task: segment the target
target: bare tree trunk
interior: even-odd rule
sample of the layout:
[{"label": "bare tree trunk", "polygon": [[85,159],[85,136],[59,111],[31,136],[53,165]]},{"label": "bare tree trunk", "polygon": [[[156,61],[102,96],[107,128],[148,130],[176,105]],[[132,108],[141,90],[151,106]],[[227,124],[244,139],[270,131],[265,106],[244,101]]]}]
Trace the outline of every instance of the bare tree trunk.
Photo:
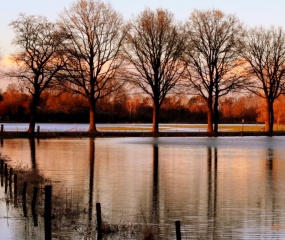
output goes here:
[{"label": "bare tree trunk", "polygon": [[159,116],[160,106],[158,102],[159,101],[154,100],[153,109],[153,119],[152,132],[155,134],[159,133]]},{"label": "bare tree trunk", "polygon": [[270,133],[273,133],[274,129],[273,130],[274,124],[274,106],[272,101],[270,104],[270,128],[269,129]]},{"label": "bare tree trunk", "polygon": [[269,129],[269,127],[270,123],[269,125],[270,119],[270,113],[269,100],[266,100],[266,107],[265,122],[265,131],[268,132],[269,132],[270,127]]},{"label": "bare tree trunk", "polygon": [[214,132],[217,133],[218,131],[219,116],[218,103],[218,98],[217,96],[215,97],[214,108],[213,112],[214,118]]},{"label": "bare tree trunk", "polygon": [[266,101],[266,110],[265,127],[265,131],[269,133],[273,133],[274,117],[274,115],[273,102],[268,99]]},{"label": "bare tree trunk", "polygon": [[97,132],[96,125],[96,121],[95,117],[96,111],[96,101],[94,96],[95,94],[94,88],[95,82],[93,78],[93,71],[91,71],[90,76],[90,88],[89,103],[90,107],[89,116],[89,128],[88,132]]},{"label": "bare tree trunk", "polygon": [[36,113],[32,113],[35,112],[31,110],[30,117],[29,127],[28,132],[29,133],[33,134],[35,131],[36,116]]},{"label": "bare tree trunk", "polygon": [[29,133],[33,134],[35,131],[35,126],[37,118],[37,108],[39,101],[39,96],[38,94],[34,94],[33,96],[32,94],[32,100],[30,108],[30,119],[28,133]]},{"label": "bare tree trunk", "polygon": [[212,103],[212,99],[213,98],[209,97],[207,103],[208,110],[207,113],[207,132],[208,132],[212,133],[213,131],[213,112]]},{"label": "bare tree trunk", "polygon": [[89,121],[89,128],[88,132],[97,132],[96,125],[95,116],[96,112],[95,114],[96,111],[95,104],[92,104],[90,103]]}]

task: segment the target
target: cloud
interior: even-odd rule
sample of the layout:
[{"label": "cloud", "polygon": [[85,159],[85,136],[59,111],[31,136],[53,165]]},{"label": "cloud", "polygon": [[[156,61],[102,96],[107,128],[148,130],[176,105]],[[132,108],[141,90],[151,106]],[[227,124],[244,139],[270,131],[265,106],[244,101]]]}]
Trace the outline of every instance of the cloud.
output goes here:
[{"label": "cloud", "polygon": [[11,56],[9,55],[5,56],[0,60],[0,64],[1,70],[2,68],[7,69],[11,67],[15,66],[15,64],[11,58]]},{"label": "cloud", "polygon": [[8,56],[4,56],[1,60],[0,58],[0,89],[5,90],[9,84],[13,83],[13,80],[9,79],[6,75],[5,73],[14,67],[15,67],[15,63],[12,60],[10,55],[6,55]]}]

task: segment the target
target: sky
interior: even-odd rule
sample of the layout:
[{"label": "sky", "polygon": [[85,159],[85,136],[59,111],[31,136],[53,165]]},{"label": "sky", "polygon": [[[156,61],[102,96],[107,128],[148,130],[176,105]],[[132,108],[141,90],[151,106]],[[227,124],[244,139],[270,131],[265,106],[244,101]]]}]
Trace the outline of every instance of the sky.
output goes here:
[{"label": "sky", "polygon": [[[272,25],[277,26],[282,26],[285,30],[285,0],[237,0],[100,0],[110,4],[113,8],[122,14],[125,20],[128,20],[140,13],[146,8],[154,9],[161,8],[166,9],[173,13],[176,19],[182,21],[186,21],[194,9],[202,10],[217,9],[222,11],[227,14],[234,14],[247,26],[252,27],[261,25],[267,27]],[[16,47],[12,43],[14,36],[13,31],[9,25],[10,22],[17,19],[20,13],[24,13],[27,15],[38,15],[45,16],[51,21],[58,19],[63,10],[71,7],[75,0],[1,0],[0,9],[0,70],[5,68],[11,64],[9,59],[9,55],[15,52]],[[2,78],[0,84],[0,89],[5,89],[11,81]]]},{"label": "sky", "polygon": [[[135,16],[147,7],[151,9],[162,8],[167,9],[175,15],[176,19],[182,21],[186,20],[194,9],[205,10],[214,9],[218,9],[228,14],[234,14],[245,24],[251,27],[262,25],[266,27],[272,25],[285,27],[285,0],[279,0],[264,1],[256,0],[108,0],[103,0],[104,2],[108,2],[112,5],[114,9],[121,13],[126,20],[130,19],[133,16]],[[0,54],[2,58],[12,53],[16,47],[11,44],[14,35],[12,30],[9,26],[9,23],[13,20],[17,19],[20,13],[46,16],[49,20],[53,21],[57,19],[64,8],[69,8],[75,0],[1,0],[0,15]]]}]

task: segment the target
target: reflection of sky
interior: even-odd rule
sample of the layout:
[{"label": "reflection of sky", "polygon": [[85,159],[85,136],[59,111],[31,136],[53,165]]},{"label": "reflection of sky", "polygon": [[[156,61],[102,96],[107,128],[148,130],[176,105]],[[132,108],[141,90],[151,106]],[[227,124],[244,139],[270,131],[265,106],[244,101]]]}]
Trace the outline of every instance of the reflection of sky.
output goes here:
[{"label": "reflection of sky", "polygon": [[12,235],[10,231],[9,230],[9,225],[8,227],[9,221],[7,218],[7,210],[5,200],[5,195],[3,189],[0,189],[0,227],[1,231],[0,238],[3,239],[12,239]]},{"label": "reflection of sky", "polygon": [[[28,232],[29,232],[30,229],[26,229],[27,233],[23,234],[25,227],[25,221],[23,217],[19,217],[21,210],[18,208],[13,208],[13,203],[9,203],[11,204],[7,209],[7,207],[5,198],[6,199],[4,192],[4,188],[1,187],[0,190],[0,239],[3,240],[17,240],[28,239],[32,239]],[[33,231],[35,232],[40,229],[37,229]]]},{"label": "reflection of sky", "polygon": [[235,152],[233,152],[233,149],[237,149],[237,151],[243,155],[248,153],[243,149],[251,149],[251,153],[254,153],[255,151],[259,151],[259,149],[265,149],[269,148],[274,149],[281,149],[285,151],[285,136],[271,137],[265,137],[267,136],[259,137],[249,137],[244,137],[180,137],[170,138],[166,137],[154,138],[124,138],[119,141],[125,144],[133,143],[134,144],[146,144],[151,145],[155,144],[161,146],[167,145],[172,146],[177,145],[182,148],[195,148],[199,147],[205,148],[207,147],[223,149],[230,149],[229,154],[233,153],[238,154]]},{"label": "reflection of sky", "polygon": [[[205,239],[228,239],[232,236],[236,239],[251,237],[257,239],[283,238],[284,231],[273,231],[272,226],[285,224],[285,217],[281,213],[285,211],[285,174],[285,148],[284,143],[285,137],[255,137],[177,138],[101,138],[95,139],[95,150],[93,188],[93,204],[97,201],[102,202],[102,209],[108,220],[112,222],[143,222],[143,216],[151,222],[155,218],[161,225],[161,230],[169,233],[173,227],[172,223],[178,219],[182,221],[184,228],[190,230],[189,237]],[[90,190],[90,163],[92,155],[89,151],[90,139],[41,139],[36,145],[36,158],[37,168],[45,177],[60,181],[55,189],[56,194],[72,189],[75,202],[87,207]],[[31,166],[29,144],[27,139],[4,139],[3,146],[0,153],[9,155],[15,165]],[[157,172],[153,169],[157,160]],[[153,191],[156,186],[159,191]]]}]

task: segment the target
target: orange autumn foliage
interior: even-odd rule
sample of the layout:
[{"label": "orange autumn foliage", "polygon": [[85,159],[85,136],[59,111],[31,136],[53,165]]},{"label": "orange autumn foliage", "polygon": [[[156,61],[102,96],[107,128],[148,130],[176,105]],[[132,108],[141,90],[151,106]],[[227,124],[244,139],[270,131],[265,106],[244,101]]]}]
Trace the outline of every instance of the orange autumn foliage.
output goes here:
[{"label": "orange autumn foliage", "polygon": [[81,95],[77,95],[65,92],[66,93],[58,94],[60,95],[56,94],[45,93],[42,98],[45,98],[45,105],[44,107],[46,111],[54,113],[58,113],[59,112],[69,114],[75,113],[79,113],[84,109],[88,108],[88,104],[86,99]]},{"label": "orange autumn foliage", "polygon": [[3,117],[8,117],[8,118],[12,115],[16,115],[21,116],[26,113],[29,105],[30,99],[27,95],[22,93],[18,90],[16,89],[14,85],[9,85],[6,91],[2,94],[0,104],[0,115]]},{"label": "orange autumn foliage", "polygon": [[256,110],[258,106],[258,100],[257,102],[258,97],[254,96],[241,96],[243,97],[235,98],[232,97],[228,98],[224,98],[221,102],[220,107],[221,115],[223,119],[231,119],[236,121],[240,121],[243,119],[247,122],[255,122],[256,120],[257,114]]},{"label": "orange autumn foliage", "polygon": [[[274,123],[278,125],[281,124],[285,124],[285,107],[284,109],[285,103],[285,96],[283,95],[282,94],[279,98],[278,97],[274,103],[274,117],[275,121]],[[264,99],[263,98],[259,98],[259,104],[257,108],[258,118],[257,116],[257,121],[261,122],[265,122],[266,112],[266,104]]]}]

